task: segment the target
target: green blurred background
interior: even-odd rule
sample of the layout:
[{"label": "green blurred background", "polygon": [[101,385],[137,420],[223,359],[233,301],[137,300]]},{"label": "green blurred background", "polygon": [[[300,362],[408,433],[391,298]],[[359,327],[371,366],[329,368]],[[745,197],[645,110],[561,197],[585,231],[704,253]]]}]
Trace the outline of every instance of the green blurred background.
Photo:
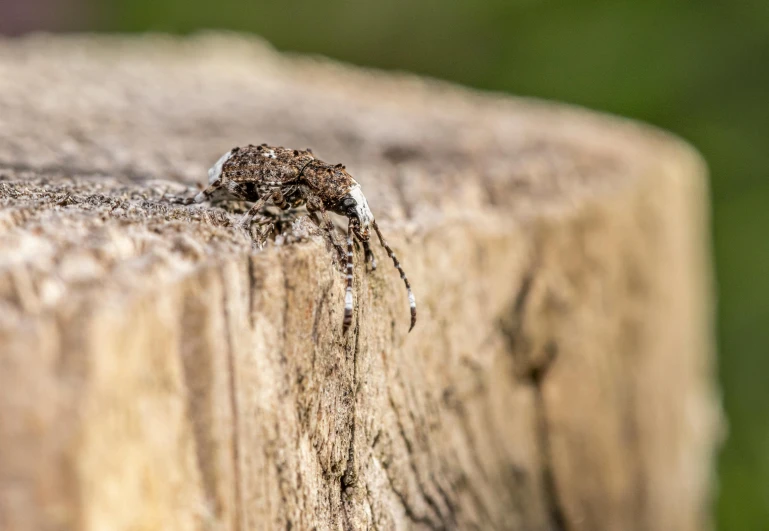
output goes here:
[{"label": "green blurred background", "polygon": [[769,2],[762,0],[643,1],[443,0],[280,1],[128,0],[107,3],[96,0],[0,0],[0,33],[22,33],[31,29],[190,32],[203,28],[223,28],[260,34],[280,49],[321,54],[358,64],[417,72],[477,87],[569,102],[642,120],[675,132],[700,148],[712,171],[713,235],[719,297],[719,370],[730,435],[719,459],[719,486],[716,508],[719,530],[769,530],[769,262],[769,103]]}]

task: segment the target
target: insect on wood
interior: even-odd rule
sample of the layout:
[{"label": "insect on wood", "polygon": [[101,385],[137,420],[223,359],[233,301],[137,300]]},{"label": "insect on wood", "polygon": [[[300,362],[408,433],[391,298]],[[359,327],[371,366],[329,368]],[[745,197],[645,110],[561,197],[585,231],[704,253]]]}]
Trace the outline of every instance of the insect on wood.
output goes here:
[{"label": "insect on wood", "polygon": [[[376,261],[370,246],[371,230],[375,232],[406,286],[410,308],[410,331],[416,323],[416,301],[409,282],[397,257],[382,235],[360,186],[342,164],[330,164],[314,157],[311,149],[295,150],[263,144],[258,146],[237,147],[224,154],[209,171],[209,186],[188,202],[239,200],[254,203],[240,221],[242,227],[249,229],[256,216],[262,214],[266,206],[275,206],[284,211],[305,205],[314,222],[325,232],[326,237],[338,252],[345,266],[346,284],[343,330],[347,331],[352,322],[353,302],[353,242],[356,237],[362,244],[366,262],[371,264],[372,271],[376,269]],[[346,250],[337,242],[328,211],[347,217],[348,221],[346,244]]]}]

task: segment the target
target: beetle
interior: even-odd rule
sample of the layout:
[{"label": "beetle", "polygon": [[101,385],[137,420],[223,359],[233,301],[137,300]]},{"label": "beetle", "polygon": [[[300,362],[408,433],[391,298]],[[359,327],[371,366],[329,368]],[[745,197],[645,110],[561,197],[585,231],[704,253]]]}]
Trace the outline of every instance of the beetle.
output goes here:
[{"label": "beetle", "polygon": [[[371,263],[372,270],[376,270],[376,261],[369,245],[373,229],[405,284],[410,308],[410,331],[414,328],[416,321],[416,301],[409,281],[397,257],[383,236],[359,184],[347,171],[344,165],[327,163],[315,157],[311,149],[299,150],[263,144],[234,148],[221,156],[208,172],[209,185],[187,203],[216,202],[230,200],[246,201],[254,203],[240,221],[240,226],[249,230],[255,216],[271,205],[284,210],[294,209],[304,205],[311,214],[319,213],[320,222],[310,216],[325,232],[326,237],[337,251],[345,263],[346,284],[343,331],[347,332],[352,321],[353,303],[353,239],[360,241],[365,253],[365,260]],[[348,219],[346,250],[337,242],[328,211],[344,216]]]}]

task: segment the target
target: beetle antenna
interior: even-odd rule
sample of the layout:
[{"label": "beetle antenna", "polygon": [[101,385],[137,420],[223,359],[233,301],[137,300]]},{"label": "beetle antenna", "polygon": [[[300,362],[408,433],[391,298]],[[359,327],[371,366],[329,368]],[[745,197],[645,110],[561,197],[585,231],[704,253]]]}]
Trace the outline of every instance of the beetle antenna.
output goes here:
[{"label": "beetle antenna", "polygon": [[409,281],[396,256],[392,249],[384,238],[375,220],[372,223],[372,224],[381,244],[388,253],[388,255],[393,261],[395,268],[399,271],[401,279],[403,280],[407,290],[411,316],[411,320],[409,332],[414,328],[416,321],[417,314],[415,297],[411,288]]}]

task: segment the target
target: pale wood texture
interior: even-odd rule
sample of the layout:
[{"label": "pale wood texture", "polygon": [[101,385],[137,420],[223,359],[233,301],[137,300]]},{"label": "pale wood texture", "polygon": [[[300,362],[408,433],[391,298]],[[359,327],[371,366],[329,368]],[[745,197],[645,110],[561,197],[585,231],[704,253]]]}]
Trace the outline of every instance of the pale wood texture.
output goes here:
[{"label": "pale wood texture", "polygon": [[[664,133],[586,111],[474,92],[399,74],[383,74],[277,54],[254,39],[205,34],[194,38],[35,37],[0,42],[0,525],[3,530],[270,529],[454,529],[699,531],[707,528],[713,452],[719,436],[720,411],[714,394],[705,166],[693,150]],[[356,312],[350,334],[341,334],[344,282],[331,250],[309,222],[295,225],[299,243],[255,249],[234,215],[218,208],[169,206],[160,197],[204,181],[208,166],[232,146],[262,142],[310,148],[327,161],[343,162],[358,180],[412,281],[421,316],[410,335],[405,289],[381,248],[375,247],[381,267],[367,274],[358,253],[355,273]]]}]

